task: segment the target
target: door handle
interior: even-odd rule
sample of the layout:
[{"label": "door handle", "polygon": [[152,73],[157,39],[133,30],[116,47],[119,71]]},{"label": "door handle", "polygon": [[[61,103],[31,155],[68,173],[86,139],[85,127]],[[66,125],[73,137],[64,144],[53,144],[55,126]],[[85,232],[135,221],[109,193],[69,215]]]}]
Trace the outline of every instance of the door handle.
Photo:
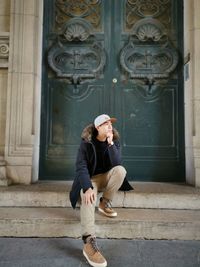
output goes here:
[{"label": "door handle", "polygon": [[117,78],[113,78],[112,82],[115,83],[117,83]]}]

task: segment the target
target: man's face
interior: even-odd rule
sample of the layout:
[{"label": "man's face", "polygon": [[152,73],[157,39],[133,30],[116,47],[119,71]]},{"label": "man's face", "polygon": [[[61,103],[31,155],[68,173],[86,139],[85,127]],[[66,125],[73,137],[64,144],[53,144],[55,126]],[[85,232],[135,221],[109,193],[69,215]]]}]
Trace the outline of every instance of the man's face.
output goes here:
[{"label": "man's face", "polygon": [[108,134],[112,133],[113,130],[112,123],[111,121],[106,121],[106,122],[97,127],[98,133],[99,135],[107,137],[108,135]]}]

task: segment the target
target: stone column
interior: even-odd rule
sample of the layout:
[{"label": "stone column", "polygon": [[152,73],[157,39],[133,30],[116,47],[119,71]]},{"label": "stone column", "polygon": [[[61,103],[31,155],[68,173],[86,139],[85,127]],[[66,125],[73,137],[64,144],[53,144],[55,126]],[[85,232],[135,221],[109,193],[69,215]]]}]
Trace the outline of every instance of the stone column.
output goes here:
[{"label": "stone column", "polygon": [[194,101],[193,105],[194,111],[194,139],[193,137],[194,145],[194,151],[195,171],[195,185],[200,188],[200,47],[199,49],[200,43],[200,18],[199,20],[200,12],[200,1],[198,0],[194,0],[194,43],[193,64],[193,70],[194,78],[193,82],[194,88]]},{"label": "stone column", "polygon": [[6,100],[7,80],[7,69],[6,65],[8,65],[8,60],[6,63],[6,59],[8,59],[9,44],[7,43],[1,42],[2,38],[2,33],[0,33],[0,182],[0,186],[6,186],[10,183],[6,176],[6,163],[4,158],[5,140],[5,136],[6,106]]},{"label": "stone column", "polygon": [[200,22],[199,18],[200,12],[200,0],[184,0],[184,47],[185,49],[184,54],[186,63],[184,68],[185,80],[185,130],[186,152],[186,176],[187,182],[200,188],[200,78],[200,52],[199,48],[200,40]]},{"label": "stone column", "polygon": [[193,23],[194,11],[193,0],[184,0],[184,81],[185,81],[184,85],[185,119],[185,146],[186,168],[186,183],[194,185],[195,183],[195,178],[194,157],[193,137],[194,133],[194,116],[193,103],[194,99],[193,84],[193,47],[194,27]]},{"label": "stone column", "polygon": [[4,157],[5,153],[5,136],[6,114],[6,103],[7,87],[8,69],[9,47],[9,41],[10,19],[10,1],[5,0],[1,0],[0,5],[0,186],[6,186],[9,184],[9,180],[7,179],[6,172],[6,162]]},{"label": "stone column", "polygon": [[7,177],[11,179],[12,183],[23,183],[27,184],[31,183],[32,179],[33,154],[33,150],[35,142],[36,132],[36,126],[39,125],[38,118],[38,114],[39,104],[37,103],[38,91],[40,88],[40,83],[41,62],[37,59],[41,58],[41,49],[38,38],[41,34],[41,5],[43,1],[37,0],[11,0],[10,41],[9,66],[8,71],[7,111],[6,116],[6,140],[5,149],[6,171]]}]

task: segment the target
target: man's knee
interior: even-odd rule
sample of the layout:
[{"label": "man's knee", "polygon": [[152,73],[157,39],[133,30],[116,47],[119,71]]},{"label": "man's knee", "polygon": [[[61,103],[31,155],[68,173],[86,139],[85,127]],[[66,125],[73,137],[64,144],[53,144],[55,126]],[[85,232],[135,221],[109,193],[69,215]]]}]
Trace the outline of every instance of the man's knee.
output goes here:
[{"label": "man's knee", "polygon": [[126,173],[126,170],[123,166],[119,165],[117,167],[116,165],[113,169],[113,170],[120,178],[124,179],[126,175],[127,171]]}]

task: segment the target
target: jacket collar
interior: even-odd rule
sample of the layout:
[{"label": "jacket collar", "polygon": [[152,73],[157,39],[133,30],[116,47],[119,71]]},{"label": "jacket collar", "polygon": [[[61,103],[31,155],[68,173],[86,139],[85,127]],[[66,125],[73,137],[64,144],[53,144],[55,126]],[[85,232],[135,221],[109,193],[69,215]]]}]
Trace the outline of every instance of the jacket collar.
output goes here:
[{"label": "jacket collar", "polygon": [[[81,138],[87,142],[91,142],[93,137],[95,137],[97,135],[97,131],[94,125],[95,124],[90,124],[86,126],[83,130],[81,136]],[[119,135],[118,131],[114,128],[113,129],[113,140],[115,141],[119,139]]]}]

